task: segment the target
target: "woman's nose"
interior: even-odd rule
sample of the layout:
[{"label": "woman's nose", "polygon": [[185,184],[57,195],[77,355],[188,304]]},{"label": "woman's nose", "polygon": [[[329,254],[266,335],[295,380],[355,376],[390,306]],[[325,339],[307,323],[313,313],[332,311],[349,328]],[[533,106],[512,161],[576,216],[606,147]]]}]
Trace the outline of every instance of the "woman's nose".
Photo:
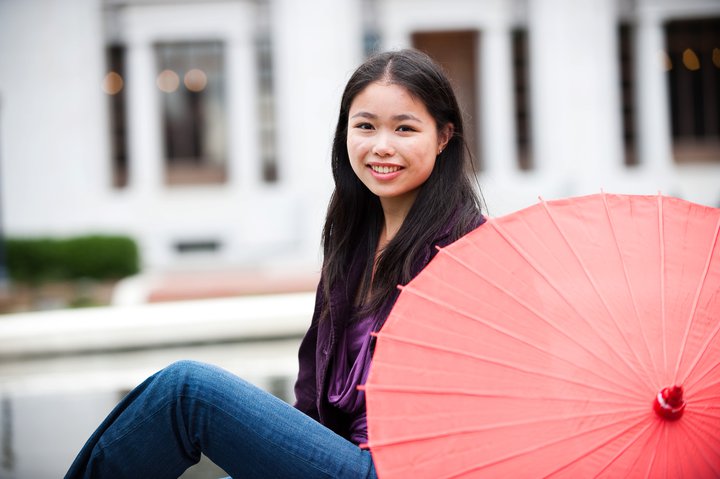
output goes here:
[{"label": "woman's nose", "polygon": [[386,157],[394,155],[395,151],[393,144],[389,135],[383,132],[379,132],[375,137],[375,141],[373,147],[373,153],[378,156],[382,157]]}]

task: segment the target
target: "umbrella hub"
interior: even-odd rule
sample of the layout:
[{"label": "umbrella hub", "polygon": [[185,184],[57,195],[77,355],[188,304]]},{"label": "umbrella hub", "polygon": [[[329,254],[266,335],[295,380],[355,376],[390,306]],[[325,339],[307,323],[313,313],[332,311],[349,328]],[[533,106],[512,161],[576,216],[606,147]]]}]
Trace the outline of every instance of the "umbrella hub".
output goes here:
[{"label": "umbrella hub", "polygon": [[663,419],[673,421],[679,419],[683,414],[686,403],[683,397],[683,390],[682,386],[673,386],[664,388],[659,392],[655,398],[653,406],[655,413]]}]

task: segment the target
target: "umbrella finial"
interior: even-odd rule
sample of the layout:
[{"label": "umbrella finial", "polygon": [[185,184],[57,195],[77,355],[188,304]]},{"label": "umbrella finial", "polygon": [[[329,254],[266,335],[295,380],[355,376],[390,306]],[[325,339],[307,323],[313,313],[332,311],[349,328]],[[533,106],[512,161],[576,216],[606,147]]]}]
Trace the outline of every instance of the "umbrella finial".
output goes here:
[{"label": "umbrella finial", "polygon": [[654,401],[653,408],[657,415],[664,419],[673,421],[679,419],[683,414],[686,403],[683,397],[683,390],[682,386],[673,386],[664,388],[658,393]]}]

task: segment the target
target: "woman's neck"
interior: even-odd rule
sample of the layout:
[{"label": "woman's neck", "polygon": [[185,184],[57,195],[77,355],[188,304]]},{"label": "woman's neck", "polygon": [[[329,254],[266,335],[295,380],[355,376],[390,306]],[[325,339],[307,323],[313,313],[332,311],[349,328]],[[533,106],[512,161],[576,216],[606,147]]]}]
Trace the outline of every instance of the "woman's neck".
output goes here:
[{"label": "woman's neck", "polygon": [[395,236],[401,227],[410,208],[399,207],[399,204],[385,201],[381,199],[383,210],[384,219],[382,228],[380,232],[375,252],[373,268],[371,274],[371,282],[373,282],[378,259],[383,250]]},{"label": "woman's neck", "polygon": [[[383,250],[397,234],[409,212],[412,205],[412,201],[407,201],[407,196],[403,200],[382,198],[380,199],[383,212],[383,225],[379,235],[378,241],[375,252],[370,282],[374,285],[374,278],[379,257]],[[364,303],[370,299],[372,287],[367,292],[365,298],[361,298]],[[410,200],[415,200],[413,196]],[[358,297],[356,301],[361,300]]]},{"label": "woman's neck", "polygon": [[384,218],[383,228],[381,232],[377,250],[378,252],[388,244],[395,236],[400,229],[412,206],[415,196],[413,196],[409,202],[407,196],[401,200],[390,198],[381,198],[381,202]]}]

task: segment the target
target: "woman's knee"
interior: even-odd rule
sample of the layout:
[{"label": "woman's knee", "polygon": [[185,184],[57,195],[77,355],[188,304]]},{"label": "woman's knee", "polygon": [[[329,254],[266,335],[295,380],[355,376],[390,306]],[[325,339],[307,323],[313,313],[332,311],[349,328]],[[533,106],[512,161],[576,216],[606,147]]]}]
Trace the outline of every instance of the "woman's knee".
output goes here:
[{"label": "woman's knee", "polygon": [[200,370],[206,369],[209,366],[199,361],[183,359],[185,360],[179,360],[172,363],[165,367],[161,372],[169,374],[178,374],[183,375],[188,374],[192,374]]},{"label": "woman's knee", "polygon": [[157,373],[156,380],[166,386],[176,391],[180,392],[189,388],[193,389],[198,386],[204,381],[207,376],[209,365],[197,361],[189,360],[182,360],[172,363]]},{"label": "woman's knee", "polygon": [[210,364],[189,360],[182,360],[169,365],[158,373],[155,379],[157,385],[165,395],[179,399],[201,399],[205,402],[212,402],[216,401],[225,402],[230,398],[237,400],[254,393],[254,386],[229,372],[219,367]]}]

